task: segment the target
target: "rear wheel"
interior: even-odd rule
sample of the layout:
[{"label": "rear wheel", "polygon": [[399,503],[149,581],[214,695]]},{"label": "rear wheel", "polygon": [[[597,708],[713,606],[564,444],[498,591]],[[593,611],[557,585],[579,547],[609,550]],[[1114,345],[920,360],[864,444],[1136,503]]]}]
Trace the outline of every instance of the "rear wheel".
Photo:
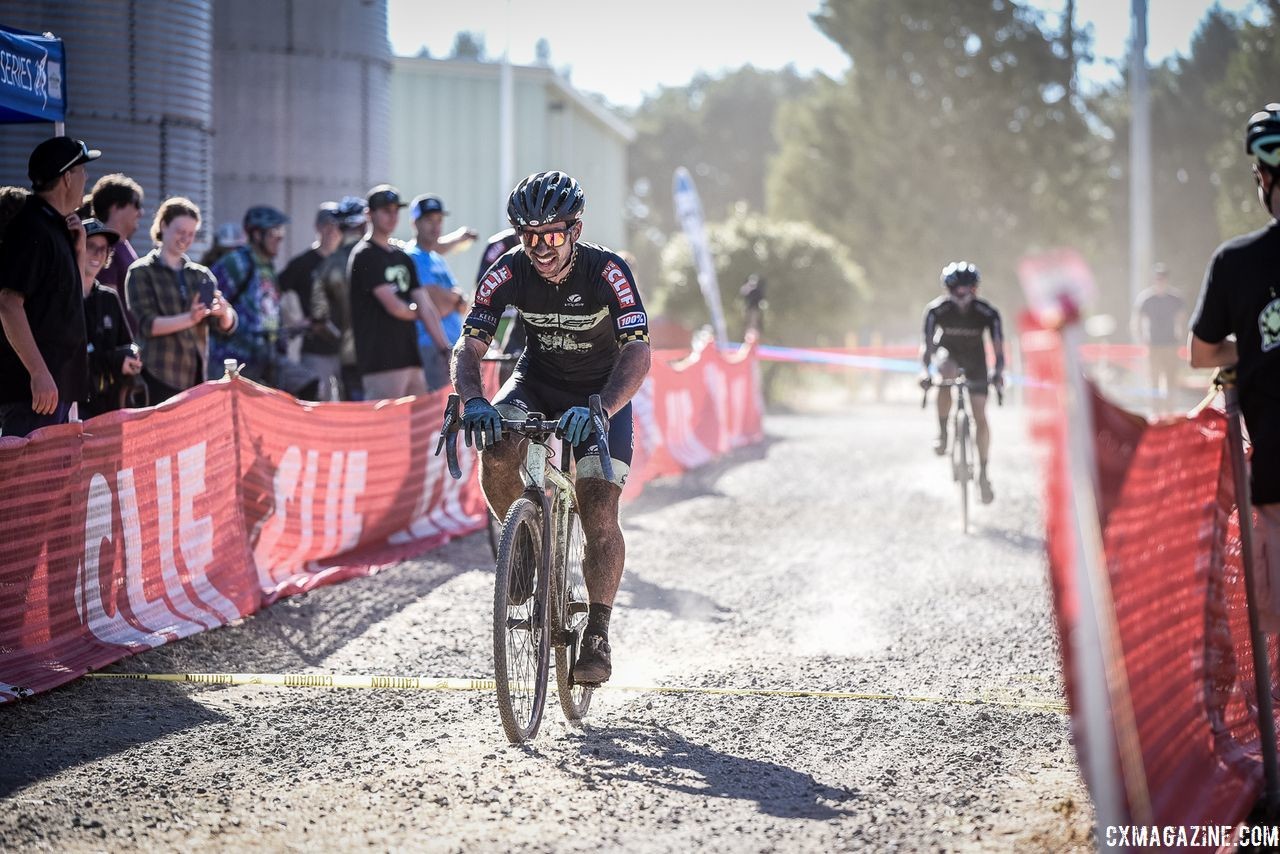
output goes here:
[{"label": "rear wheel", "polygon": [[541,504],[526,496],[513,503],[505,520],[496,563],[493,619],[494,637],[494,671],[499,712],[505,734],[513,744],[534,738],[540,725],[547,692],[550,641],[548,611],[549,586],[546,567],[543,563],[543,532]]},{"label": "rear wheel", "polygon": [[588,617],[588,599],[583,568],[585,541],[578,514],[571,510],[568,515],[568,530],[558,559],[563,559],[563,564],[554,575],[553,604],[556,617],[554,644],[557,688],[562,709],[569,722],[579,722],[585,715],[591,702],[593,687],[572,684],[571,671]]},{"label": "rear wheel", "polygon": [[966,413],[961,413],[957,420],[955,443],[955,478],[959,487],[962,519],[962,531],[967,534],[969,530],[969,485],[972,479],[970,456],[971,456],[969,429],[969,421]]}]

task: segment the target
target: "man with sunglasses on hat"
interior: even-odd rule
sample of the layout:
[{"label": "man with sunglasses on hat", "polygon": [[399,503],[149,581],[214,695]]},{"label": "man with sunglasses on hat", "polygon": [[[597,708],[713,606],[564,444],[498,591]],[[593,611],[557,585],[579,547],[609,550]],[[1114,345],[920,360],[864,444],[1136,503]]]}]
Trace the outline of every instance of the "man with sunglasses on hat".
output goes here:
[{"label": "man with sunglasses on hat", "polygon": [[[519,473],[526,440],[502,442],[501,418],[515,419],[533,411],[560,416],[559,429],[572,446],[576,465],[575,492],[585,540],[584,573],[590,601],[587,625],[573,675],[580,684],[601,684],[613,673],[608,633],[611,610],[624,567],[625,545],[619,522],[619,500],[633,454],[631,399],[641,387],[650,365],[647,317],[628,264],[612,250],[580,241],[585,196],[577,181],[561,171],[533,173],[518,184],[508,199],[508,217],[521,243],[497,259],[481,281],[452,359],[453,384],[465,403],[463,425],[466,441],[480,448],[480,482],[492,511],[501,519],[524,488]],[[491,343],[504,308],[515,306],[527,328],[527,345],[512,375],[490,404],[481,386],[481,359]],[[592,430],[587,399],[598,392],[605,410],[614,479],[606,481]],[[515,579],[514,599],[530,595],[528,580]]]},{"label": "man with sunglasses on hat", "polygon": [[82,203],[86,181],[85,164],[100,157],[101,152],[90,148],[82,141],[62,136],[45,140],[30,153],[28,171],[33,191],[10,223],[0,246],[0,320],[4,334],[0,339],[0,435],[25,435],[37,428],[69,421],[71,405],[84,399],[88,391],[87,344],[79,262],[85,251],[85,232],[76,211]]}]

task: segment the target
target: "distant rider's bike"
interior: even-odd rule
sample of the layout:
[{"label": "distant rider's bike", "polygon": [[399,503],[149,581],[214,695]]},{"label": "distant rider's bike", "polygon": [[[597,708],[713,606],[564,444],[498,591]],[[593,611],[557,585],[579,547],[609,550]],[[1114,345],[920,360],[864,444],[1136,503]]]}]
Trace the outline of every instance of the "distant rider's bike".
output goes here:
[{"label": "distant rider's bike", "polygon": [[[965,534],[969,533],[970,484],[974,481],[974,467],[975,451],[968,400],[969,384],[961,367],[956,378],[948,380],[932,380],[931,387],[942,387],[953,388],[955,392],[952,415],[952,430],[951,463],[953,480],[959,487],[961,508],[962,530]],[[1003,405],[1003,388],[997,384],[996,388],[998,403]],[[922,403],[922,409],[927,405],[929,388],[925,388]]]},{"label": "distant rider's bike", "polygon": [[[562,710],[569,721],[578,723],[587,712],[594,688],[574,683],[572,669],[587,621],[588,599],[583,571],[584,540],[572,481],[562,469],[549,462],[555,454],[548,442],[556,435],[557,421],[531,412],[525,419],[502,419],[502,429],[529,439],[521,476],[526,489],[507,512],[497,550],[493,612],[495,681],[499,713],[506,736],[514,744],[534,738],[539,728],[548,689],[551,651],[555,653],[556,684]],[[457,436],[461,423],[459,395],[450,395],[436,454],[445,449],[451,476],[462,477],[457,455]],[[613,479],[606,427],[599,395],[592,395],[589,406],[605,479]],[[561,442],[561,463],[567,470],[572,448]]]}]

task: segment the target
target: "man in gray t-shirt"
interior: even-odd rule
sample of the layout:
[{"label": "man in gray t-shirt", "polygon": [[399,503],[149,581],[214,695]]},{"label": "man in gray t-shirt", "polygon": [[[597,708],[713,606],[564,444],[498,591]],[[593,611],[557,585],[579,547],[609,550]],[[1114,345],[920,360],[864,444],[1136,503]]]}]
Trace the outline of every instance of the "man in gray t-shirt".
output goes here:
[{"label": "man in gray t-shirt", "polygon": [[1184,299],[1175,291],[1169,288],[1167,268],[1162,264],[1156,264],[1153,273],[1153,286],[1138,294],[1132,314],[1132,329],[1134,340],[1147,346],[1151,387],[1157,414],[1171,412],[1176,405],[1176,394],[1181,368],[1179,350],[1186,334],[1186,305]]}]

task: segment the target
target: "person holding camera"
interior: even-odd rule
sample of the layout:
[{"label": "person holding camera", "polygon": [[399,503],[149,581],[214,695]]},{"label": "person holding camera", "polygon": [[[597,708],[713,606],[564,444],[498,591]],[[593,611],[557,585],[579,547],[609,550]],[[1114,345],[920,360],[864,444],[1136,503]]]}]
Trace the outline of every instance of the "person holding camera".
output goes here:
[{"label": "person holding camera", "polygon": [[121,240],[121,235],[98,220],[91,218],[82,222],[86,236],[86,248],[80,267],[84,296],[84,309],[88,341],[89,379],[89,395],[80,409],[83,419],[121,408],[124,404],[124,398],[140,380],[142,364],[119,294],[115,289],[98,281],[99,274],[111,264],[115,245]]},{"label": "person holding camera", "polygon": [[188,198],[174,197],[163,201],[156,214],[150,233],[157,247],[133,264],[126,275],[127,302],[139,321],[141,353],[145,366],[142,374],[147,385],[151,404],[157,404],[204,381],[209,351],[209,328],[214,325],[224,334],[232,333],[238,321],[235,310],[224,300],[209,269],[195,263],[186,254],[195,239],[200,223],[200,209]]}]

